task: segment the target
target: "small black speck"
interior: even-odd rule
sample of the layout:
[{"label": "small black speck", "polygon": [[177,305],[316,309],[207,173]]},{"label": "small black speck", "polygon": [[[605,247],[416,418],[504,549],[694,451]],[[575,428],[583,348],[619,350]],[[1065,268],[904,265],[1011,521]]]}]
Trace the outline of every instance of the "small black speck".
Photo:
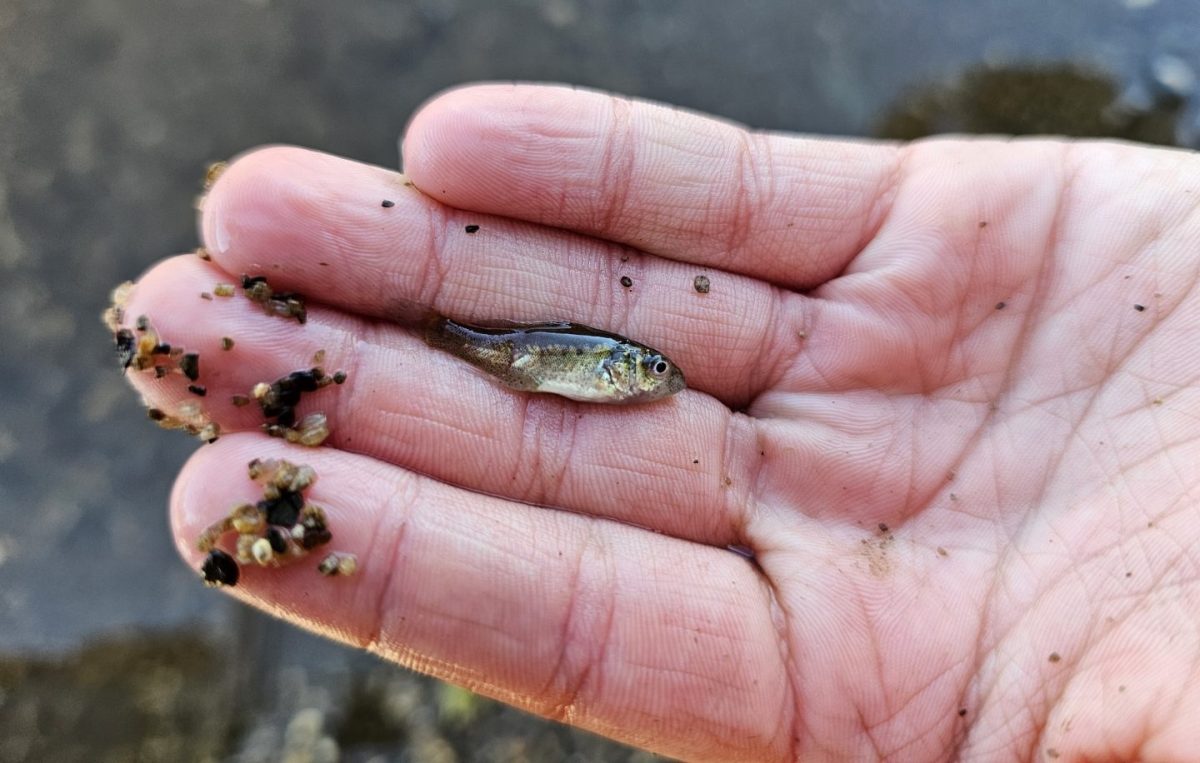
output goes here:
[{"label": "small black speck", "polygon": [[385,199],[381,203],[382,208],[390,208],[394,206],[394,201]]},{"label": "small black speck", "polygon": [[1049,656],[1049,662],[1056,663],[1060,661],[1061,659],[1060,655],[1056,652],[1052,652]]},{"label": "small black speck", "polygon": [[1130,571],[1131,572],[1126,572],[1125,575],[1126,578],[1131,578],[1133,573]]},{"label": "small black speck", "polygon": [[1139,312],[1143,311],[1146,309],[1144,305],[1139,304],[1135,304],[1134,309]]},{"label": "small black speck", "polygon": [[961,717],[965,717],[966,716],[968,711],[967,708],[960,708],[958,711],[958,715]]},{"label": "small black speck", "polygon": [[627,289],[632,287],[633,283],[632,279],[628,276],[622,276],[620,279],[620,285]]},{"label": "small black speck", "polygon": [[205,396],[207,392],[207,388],[202,385],[193,384],[188,386],[188,390],[194,394],[198,396]]},{"label": "small black speck", "polygon": [[347,375],[344,371],[337,371],[331,376],[335,384],[342,384],[346,381]]},{"label": "small black speck", "polygon": [[153,421],[163,421],[166,417],[166,413],[160,409],[154,408],[147,408],[147,417]]},{"label": "small black speck", "polygon": [[464,229],[466,233],[471,234],[478,232],[480,228],[480,226],[476,224],[469,224],[471,225],[466,225]]},{"label": "small black speck", "polygon": [[1005,301],[1001,301],[997,303],[996,302],[995,309],[997,310],[1001,310],[1003,309],[1007,306]]},{"label": "small black speck", "polygon": [[179,366],[181,370],[190,381],[196,381],[199,376],[199,354],[194,352],[184,354],[179,361]]},{"label": "small black speck", "polygon": [[988,223],[987,221],[980,221],[978,225],[979,228],[982,229],[986,227],[987,227]]},{"label": "small black speck", "polygon": [[693,459],[692,463],[695,464],[700,464],[699,459]]},{"label": "small black speck", "polygon": [[889,528],[887,524],[883,522],[878,523],[878,528],[881,533],[885,533],[888,532]]},{"label": "small black speck", "polygon": [[705,294],[709,293],[711,286],[710,279],[704,275],[697,275],[694,279],[693,284],[695,291],[701,294]]}]

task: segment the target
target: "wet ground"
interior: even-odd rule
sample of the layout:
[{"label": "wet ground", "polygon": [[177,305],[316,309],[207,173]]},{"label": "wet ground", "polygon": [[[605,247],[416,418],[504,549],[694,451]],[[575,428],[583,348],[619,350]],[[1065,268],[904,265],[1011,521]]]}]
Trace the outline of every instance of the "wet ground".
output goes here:
[{"label": "wet ground", "polygon": [[643,754],[518,713],[291,629],[205,590],[174,555],[164,509],[172,476],[195,443],[152,427],[116,372],[109,338],[97,319],[111,286],[140,272],[157,258],[196,246],[192,205],[204,164],[263,142],[291,142],[394,167],[396,137],[415,107],[441,88],[478,79],[559,80],[671,102],[769,129],[907,138],[942,131],[1111,135],[1158,143],[1200,144],[1195,72],[1200,71],[1200,3],[1099,0],[1073,3],[850,0],[842,3],[663,0],[656,2],[386,0],[32,0],[0,3],[0,554],[0,760],[403,760],[408,761],[631,760]]}]

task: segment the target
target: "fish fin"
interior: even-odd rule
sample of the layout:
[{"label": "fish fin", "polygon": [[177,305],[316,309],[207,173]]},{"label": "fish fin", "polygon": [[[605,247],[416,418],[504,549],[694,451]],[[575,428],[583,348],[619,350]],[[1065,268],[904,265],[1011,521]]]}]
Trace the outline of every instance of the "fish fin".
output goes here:
[{"label": "fish fin", "polygon": [[503,319],[498,319],[476,324],[463,324],[477,328],[500,329],[525,330],[564,331],[579,325],[566,321],[519,321]]}]

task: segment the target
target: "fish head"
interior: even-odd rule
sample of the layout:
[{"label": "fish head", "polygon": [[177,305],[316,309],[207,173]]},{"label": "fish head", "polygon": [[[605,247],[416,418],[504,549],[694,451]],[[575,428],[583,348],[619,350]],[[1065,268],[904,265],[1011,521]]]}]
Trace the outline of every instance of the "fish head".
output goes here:
[{"label": "fish head", "polygon": [[635,354],[636,361],[631,376],[632,385],[631,398],[641,401],[651,401],[672,395],[687,387],[683,372],[663,354],[647,349]]}]

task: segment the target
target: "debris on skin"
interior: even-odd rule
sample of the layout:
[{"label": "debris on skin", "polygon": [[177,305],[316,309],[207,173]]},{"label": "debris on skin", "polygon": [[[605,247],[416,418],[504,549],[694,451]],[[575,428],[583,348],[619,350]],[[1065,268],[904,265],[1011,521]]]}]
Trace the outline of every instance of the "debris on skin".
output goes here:
[{"label": "debris on skin", "polygon": [[211,261],[211,255],[205,247],[201,246],[196,249],[194,253],[202,260],[207,261]]},{"label": "debris on skin", "polygon": [[147,408],[147,416],[162,428],[170,430],[182,430],[208,443],[216,441],[220,435],[221,430],[218,424],[208,419],[207,415],[195,403],[186,403],[180,406],[179,412],[175,415],[171,415],[160,409],[152,407]]},{"label": "debris on skin", "polygon": [[218,549],[214,549],[209,552],[204,561],[201,568],[205,584],[211,587],[229,586],[231,587],[237,584],[240,573],[235,560],[228,554]]},{"label": "debris on skin", "polygon": [[224,161],[217,161],[207,165],[203,179],[203,187],[205,191],[210,190],[215,183],[228,167],[228,163]]},{"label": "debris on skin", "polygon": [[382,208],[390,208],[394,206],[394,201],[385,199],[381,203]]},{"label": "debris on skin", "polygon": [[695,291],[701,294],[705,294],[709,293],[711,284],[710,279],[704,275],[696,275],[693,282]]},{"label": "debris on skin", "polygon": [[213,299],[213,295],[208,292],[201,292],[199,296],[203,299],[207,301],[211,301]]},{"label": "debris on skin", "polygon": [[334,551],[324,558],[317,567],[318,571],[324,576],[346,576],[353,575],[357,570],[357,556]]},{"label": "debris on skin", "polygon": [[632,279],[628,276],[622,276],[619,281],[622,287],[627,289],[632,287],[633,283]]},{"label": "debris on skin", "polygon": [[473,234],[479,231],[480,226],[476,224],[465,225],[465,232],[469,234]]},{"label": "debris on skin", "polygon": [[221,344],[222,350],[227,351],[232,350],[235,345],[235,341],[230,337],[224,335],[221,339]]},{"label": "debris on skin", "polygon": [[304,297],[297,293],[291,292],[275,292],[268,284],[265,276],[256,276],[242,275],[242,287],[246,296],[253,301],[261,304],[268,315],[276,315],[288,318],[294,318],[301,324],[305,324],[307,316]]},{"label": "debris on skin", "polygon": [[303,394],[315,391],[331,384],[342,384],[346,379],[346,373],[339,371],[331,376],[326,374],[320,366],[293,372],[271,383],[261,382],[254,386],[251,395],[259,404],[265,418],[275,420],[264,424],[263,429],[268,435],[311,447],[321,445],[330,434],[327,419],[323,413],[308,414],[297,425],[296,418],[296,408]]},{"label": "debris on skin", "polygon": [[[124,312],[133,284],[126,282],[113,291],[113,305],[104,312],[103,320],[114,333],[114,343],[119,364],[124,372],[131,367],[138,371],[152,371],[157,380],[181,371],[192,383],[199,378],[199,353],[185,353],[183,349],[162,341],[147,315],[138,315],[134,322],[135,330],[123,327]],[[200,407],[193,403],[186,403],[180,406],[177,413],[170,414],[158,408],[148,407],[147,416],[162,428],[184,431],[210,443],[218,439],[221,430],[218,424],[210,420]],[[204,386],[193,383],[187,389],[195,395],[204,396],[207,391]]]},{"label": "debris on skin", "polygon": [[296,425],[292,427],[286,427],[276,424],[266,424],[263,428],[266,434],[273,437],[283,438],[292,443],[312,447],[316,447],[322,444],[330,434],[326,417],[323,413],[317,412],[306,416]]},{"label": "debris on skin", "polygon": [[132,292],[134,285],[132,281],[125,281],[116,287],[111,294],[111,305],[102,314],[102,319],[106,326],[115,334],[121,330],[124,319],[124,311]]},{"label": "debris on skin", "polygon": [[235,287],[233,284],[223,283],[217,283],[213,290],[213,294],[218,297],[232,297],[235,293]]},{"label": "debris on skin", "polygon": [[188,379],[193,382],[197,381],[199,377],[199,357],[198,353],[192,352],[183,354],[179,362],[179,368]]},{"label": "debris on skin", "polygon": [[[255,503],[241,503],[202,532],[196,542],[197,549],[207,554],[201,569],[206,584],[212,586],[235,586],[240,576],[238,565],[254,564],[264,567],[279,567],[304,558],[310,552],[329,543],[332,538],[325,509],[306,501],[303,494],[315,481],[316,473],[311,467],[282,460],[255,459],[248,464],[248,475],[263,487],[263,499]],[[343,552],[332,552],[317,567],[326,576],[350,576],[357,571],[357,556]],[[228,533],[237,533],[233,555],[216,547]]]}]

